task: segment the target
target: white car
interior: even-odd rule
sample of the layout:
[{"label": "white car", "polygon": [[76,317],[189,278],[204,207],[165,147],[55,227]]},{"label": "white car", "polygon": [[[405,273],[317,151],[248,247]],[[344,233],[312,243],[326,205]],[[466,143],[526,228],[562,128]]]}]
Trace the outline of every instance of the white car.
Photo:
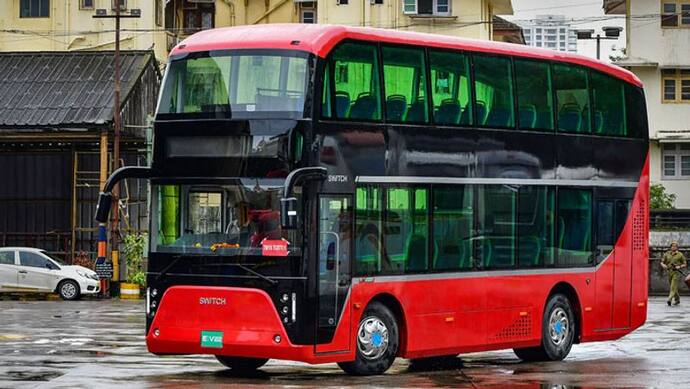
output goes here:
[{"label": "white car", "polygon": [[58,293],[65,300],[78,300],[82,295],[99,293],[100,285],[98,276],[94,271],[81,266],[66,265],[43,250],[34,248],[18,247],[2,247],[0,251],[0,292],[33,292]]}]

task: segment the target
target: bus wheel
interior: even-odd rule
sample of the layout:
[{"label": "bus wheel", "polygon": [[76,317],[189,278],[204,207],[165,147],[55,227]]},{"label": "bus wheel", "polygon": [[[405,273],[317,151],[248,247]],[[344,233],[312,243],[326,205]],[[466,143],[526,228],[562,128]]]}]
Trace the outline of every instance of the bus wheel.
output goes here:
[{"label": "bus wheel", "polygon": [[267,363],[269,359],[254,358],[236,357],[224,356],[220,355],[216,355],[217,360],[222,364],[227,367],[234,371],[241,372],[248,372],[253,371]]},{"label": "bus wheel", "polygon": [[567,297],[561,294],[554,294],[548,301],[544,313],[542,324],[542,341],[539,347],[516,349],[514,351],[519,358],[525,361],[556,361],[563,360],[570,352],[574,339],[576,329],[573,310]]},{"label": "bus wheel", "polygon": [[374,301],[365,310],[359,324],[356,336],[357,341],[356,360],[349,362],[342,362],[338,364],[346,373],[356,375],[372,375],[381,374],[388,370],[395,360],[399,345],[398,325],[392,312],[384,305]]}]

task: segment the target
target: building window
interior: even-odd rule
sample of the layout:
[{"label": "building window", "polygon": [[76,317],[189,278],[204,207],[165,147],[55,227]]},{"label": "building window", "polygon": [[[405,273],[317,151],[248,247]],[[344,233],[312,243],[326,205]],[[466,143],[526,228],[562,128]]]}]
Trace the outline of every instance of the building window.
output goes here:
[{"label": "building window", "polygon": [[94,5],[95,0],[80,0],[80,9],[86,10],[90,10],[95,8]]},{"label": "building window", "polygon": [[127,8],[127,0],[111,0],[111,8],[116,11],[116,7],[118,2],[119,1],[120,9],[122,11],[126,10]]},{"label": "building window", "polygon": [[302,10],[301,13],[301,18],[300,23],[312,24],[316,22],[315,17],[315,11],[313,10]]},{"label": "building window", "polygon": [[157,26],[162,26],[163,24],[163,5],[160,0],[155,0],[155,6],[154,10],[155,14],[155,22]]},{"label": "building window", "polygon": [[184,25],[185,33],[193,33],[200,30],[210,29],[214,27],[215,15],[215,5],[213,4],[186,2],[183,10],[184,14]]},{"label": "building window", "polygon": [[690,179],[690,144],[684,143],[669,143],[662,145],[662,177],[666,179]]},{"label": "building window", "polygon": [[661,5],[661,26],[674,28],[677,27],[681,27],[690,28],[690,1],[686,0],[664,0]]},{"label": "building window", "polygon": [[662,102],[667,103],[690,103],[690,70],[686,69],[662,69]]},{"label": "building window", "polygon": [[375,5],[381,5],[383,4],[383,0],[373,0],[372,4],[373,3]]},{"label": "building window", "polygon": [[349,0],[336,0],[336,4],[339,5],[347,5],[349,4]]},{"label": "building window", "polygon": [[21,0],[20,5],[20,18],[46,18],[50,16],[50,0]]},{"label": "building window", "polygon": [[403,0],[403,13],[415,15],[439,15],[441,16],[450,15],[450,0]]}]

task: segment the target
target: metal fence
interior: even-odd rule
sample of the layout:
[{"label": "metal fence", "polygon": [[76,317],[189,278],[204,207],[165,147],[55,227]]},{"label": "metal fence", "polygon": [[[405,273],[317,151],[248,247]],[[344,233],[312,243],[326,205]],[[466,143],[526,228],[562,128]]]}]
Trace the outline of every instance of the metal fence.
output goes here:
[{"label": "metal fence", "polygon": [[666,209],[662,210],[650,210],[650,229],[655,230],[690,230],[690,210]]}]

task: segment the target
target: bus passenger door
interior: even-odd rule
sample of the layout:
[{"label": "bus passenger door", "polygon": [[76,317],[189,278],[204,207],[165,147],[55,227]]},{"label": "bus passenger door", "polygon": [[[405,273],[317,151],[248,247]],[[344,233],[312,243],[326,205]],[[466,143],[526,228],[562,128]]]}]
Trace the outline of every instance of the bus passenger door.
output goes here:
[{"label": "bus passenger door", "polygon": [[597,265],[601,264],[605,259],[607,262],[601,265],[595,275],[596,281],[596,311],[597,309],[595,328],[597,330],[608,330],[612,328],[614,273],[615,261],[613,248],[615,244],[614,219],[614,206],[615,202],[612,200],[600,200],[597,202],[596,245],[595,258]]},{"label": "bus passenger door", "polygon": [[352,197],[347,195],[320,195],[319,200],[319,213],[318,234],[319,238],[318,255],[318,284],[317,333],[315,351],[322,354],[349,350],[351,333],[350,324],[350,311],[348,301],[351,281],[350,272],[350,267],[352,240]]},{"label": "bus passenger door", "polygon": [[599,313],[597,317],[596,330],[624,329],[630,326],[631,283],[632,271],[632,248],[630,236],[622,234],[629,213],[630,201],[626,200],[614,200],[609,199],[597,201],[597,228],[596,259],[598,264],[605,260],[596,273],[596,306]]},{"label": "bus passenger door", "polygon": [[630,328],[631,303],[632,259],[632,234],[621,234],[627,220],[630,208],[630,201],[626,200],[617,200],[615,203],[615,230],[618,236],[617,244],[615,250],[614,282],[613,305],[613,329]]}]

